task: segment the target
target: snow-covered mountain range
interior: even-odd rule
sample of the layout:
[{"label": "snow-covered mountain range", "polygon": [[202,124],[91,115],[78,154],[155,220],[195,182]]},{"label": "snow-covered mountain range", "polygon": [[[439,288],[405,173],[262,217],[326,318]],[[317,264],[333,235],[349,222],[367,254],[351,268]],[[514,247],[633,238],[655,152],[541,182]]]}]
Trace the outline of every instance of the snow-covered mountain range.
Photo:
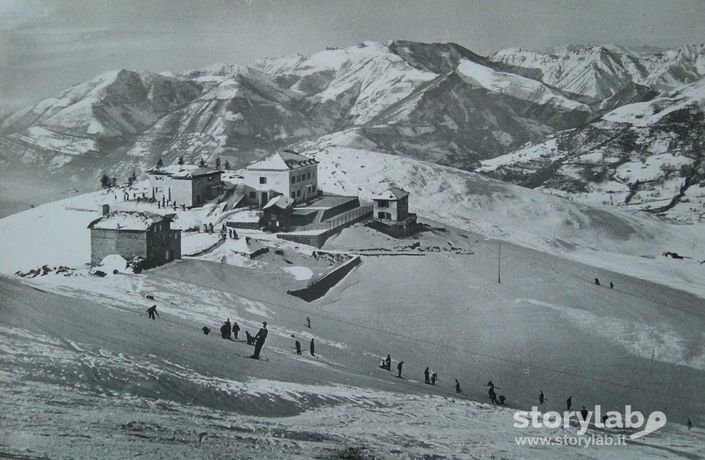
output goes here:
[{"label": "snow-covered mountain range", "polygon": [[[170,75],[124,70],[109,72],[5,118],[0,126],[0,161],[11,174],[3,173],[4,180],[41,181],[44,189],[73,187],[85,189],[105,172],[120,179],[145,170],[161,157],[167,165],[180,157],[213,161],[218,157],[236,167],[278,149],[304,142],[315,147],[316,142],[336,133],[353,133],[374,145],[374,151],[405,156],[472,171],[485,159],[502,163],[502,169],[485,162],[478,171],[533,187],[548,186],[575,194],[600,183],[597,176],[583,175],[584,182],[563,180],[559,168],[542,168],[539,181],[533,169],[520,160],[528,148],[550,164],[576,153],[575,141],[583,154],[593,146],[631,131],[642,157],[651,157],[660,172],[663,153],[691,158],[676,165],[679,174],[697,168],[695,137],[679,139],[678,127],[667,121],[684,113],[701,114],[698,93],[705,70],[705,48],[702,44],[665,51],[637,51],[615,46],[560,48],[541,53],[510,48],[484,58],[456,44],[431,44],[395,41],[383,43],[368,42],[342,49],[328,49],[309,56],[298,55],[260,60],[251,66],[220,64]],[[668,117],[645,117],[630,125],[625,114],[645,109],[644,104],[668,105],[671,100]],[[669,170],[658,193],[666,201],[681,193],[669,180],[680,176]],[[701,118],[686,116],[689,131],[697,131],[702,125]],[[569,148],[569,152],[554,156],[553,142]],[[664,147],[663,136],[678,138],[675,145]]]}]

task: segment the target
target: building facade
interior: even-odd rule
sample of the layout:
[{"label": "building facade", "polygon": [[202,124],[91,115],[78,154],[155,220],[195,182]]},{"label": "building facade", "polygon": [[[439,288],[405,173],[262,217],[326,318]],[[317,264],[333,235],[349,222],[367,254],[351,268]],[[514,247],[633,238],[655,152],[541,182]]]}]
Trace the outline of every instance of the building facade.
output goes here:
[{"label": "building facade", "polygon": [[409,193],[397,187],[392,187],[379,194],[372,197],[373,203],[373,217],[381,221],[400,222],[404,221],[409,217],[408,206],[408,201]]},{"label": "building facade", "polygon": [[261,208],[277,195],[283,195],[290,198],[297,203],[304,202],[320,194],[318,187],[318,161],[289,151],[284,151],[270,156],[245,167],[244,180],[246,187],[246,197],[247,203]]},{"label": "building facade", "polygon": [[374,228],[396,237],[409,235],[417,231],[416,214],[409,213],[409,193],[397,187],[392,187],[379,194],[372,197],[373,203],[373,224]]},{"label": "building facade", "polygon": [[144,212],[132,212],[118,211],[112,213],[106,212],[102,217],[91,222],[88,227],[91,232],[91,265],[98,265],[106,255],[118,254],[128,261],[138,257],[145,259],[142,266],[145,268],[157,266],[181,258],[181,231],[169,228],[174,215],[161,215]]},{"label": "building facade", "polygon": [[162,201],[179,206],[184,205],[189,208],[201,206],[209,200],[216,198],[223,192],[223,184],[221,178],[222,171],[199,167],[192,165],[172,165],[167,167],[152,169],[147,172],[150,184],[152,198],[158,201]]}]

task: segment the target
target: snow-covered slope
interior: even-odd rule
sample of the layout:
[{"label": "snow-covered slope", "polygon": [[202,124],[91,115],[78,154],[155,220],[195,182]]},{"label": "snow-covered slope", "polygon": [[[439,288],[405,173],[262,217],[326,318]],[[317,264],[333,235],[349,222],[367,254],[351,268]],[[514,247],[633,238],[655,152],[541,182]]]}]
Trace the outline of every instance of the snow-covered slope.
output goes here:
[{"label": "snow-covered slope", "polygon": [[[697,263],[705,258],[705,243],[702,226],[669,225],[650,215],[639,216],[601,205],[589,206],[493,180],[460,170],[377,152],[373,144],[351,132],[342,135],[328,136],[313,144],[299,144],[301,151],[318,159],[322,189],[338,193],[359,195],[364,200],[392,184],[402,187],[412,193],[410,208],[421,215],[491,237],[503,238],[544,251],[557,251],[571,257],[617,271],[634,269],[633,275],[663,282],[664,267],[661,254],[665,252],[676,252],[693,258],[690,262],[667,268],[680,273],[677,278],[690,280],[678,285],[692,291],[698,291],[697,282],[690,284],[694,279],[705,281],[703,267]],[[692,272],[700,274],[692,279]]]},{"label": "snow-covered slope", "polygon": [[545,142],[528,146],[510,154],[483,161],[478,171],[500,179],[569,196],[573,199],[595,204],[608,204],[648,210],[685,222],[702,222],[705,217],[705,167],[703,163],[702,139],[705,134],[705,78],[647,102],[625,105],[604,115],[600,121],[583,128],[562,132]]},{"label": "snow-covered slope", "polygon": [[[21,132],[31,128],[42,128],[49,132],[95,139],[102,137],[117,137],[139,133],[152,124],[162,115],[170,112],[195,98],[200,91],[199,87],[191,83],[153,73],[120,70],[106,73],[69,89],[56,98],[47,99],[4,120],[0,128],[4,133]],[[38,142],[41,147],[47,144]]]},{"label": "snow-covered slope", "polygon": [[493,61],[514,68],[525,69],[544,82],[569,93],[585,96],[594,100],[603,100],[619,94],[636,85],[655,89],[659,91],[670,90],[699,79],[705,76],[705,45],[686,45],[672,50],[658,51],[639,51],[613,45],[597,46],[573,46],[551,49],[544,51],[533,51],[516,48],[501,49],[489,58]]}]

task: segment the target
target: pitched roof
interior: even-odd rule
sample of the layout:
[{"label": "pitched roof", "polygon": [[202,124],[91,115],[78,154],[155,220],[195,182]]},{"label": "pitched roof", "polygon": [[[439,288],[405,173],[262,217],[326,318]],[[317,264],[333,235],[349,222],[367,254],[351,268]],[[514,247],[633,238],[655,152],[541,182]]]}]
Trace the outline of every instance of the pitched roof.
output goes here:
[{"label": "pitched roof", "polygon": [[317,160],[289,151],[285,151],[281,152],[278,152],[263,159],[255,162],[247,166],[246,169],[251,170],[275,170],[280,171],[299,168],[299,167],[317,164]]},{"label": "pitched roof", "polygon": [[148,174],[157,175],[165,175],[179,179],[187,179],[215,174],[221,174],[223,171],[208,168],[190,164],[180,165],[171,165],[160,168],[153,168],[147,171]]},{"label": "pitched roof", "polygon": [[409,193],[398,187],[392,187],[377,195],[372,196],[372,200],[399,200],[409,196]]},{"label": "pitched roof", "polygon": [[124,230],[145,231],[155,224],[164,221],[172,221],[175,215],[173,214],[163,215],[147,212],[123,211],[114,211],[93,221],[89,224],[88,228],[93,229],[103,229]]},{"label": "pitched roof", "polygon": [[267,203],[262,209],[267,209],[271,207],[277,207],[281,209],[286,209],[290,207],[294,204],[294,200],[284,195],[279,195],[270,199]]}]

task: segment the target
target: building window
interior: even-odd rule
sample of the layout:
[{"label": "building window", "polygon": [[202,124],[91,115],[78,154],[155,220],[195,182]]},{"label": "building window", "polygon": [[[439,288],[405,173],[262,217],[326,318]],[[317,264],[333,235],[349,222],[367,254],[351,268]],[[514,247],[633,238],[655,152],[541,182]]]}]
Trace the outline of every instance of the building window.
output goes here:
[{"label": "building window", "polygon": [[259,177],[259,183],[262,184],[266,184],[267,182],[267,177]]},{"label": "building window", "polygon": [[388,200],[378,200],[378,207],[381,208],[387,208],[389,207],[389,203]]},{"label": "building window", "polygon": [[295,192],[291,192],[291,198],[294,199],[296,198],[296,196]]},{"label": "building window", "polygon": [[296,176],[292,176],[291,179],[291,183],[294,184],[296,183]]},{"label": "building window", "polygon": [[297,197],[300,197],[301,195],[301,190],[298,190],[297,193]]},{"label": "building window", "polygon": [[252,200],[256,199],[256,192],[252,191],[251,191],[249,195]]},{"label": "building window", "polygon": [[308,172],[307,175],[307,179],[311,179],[311,172]]}]

